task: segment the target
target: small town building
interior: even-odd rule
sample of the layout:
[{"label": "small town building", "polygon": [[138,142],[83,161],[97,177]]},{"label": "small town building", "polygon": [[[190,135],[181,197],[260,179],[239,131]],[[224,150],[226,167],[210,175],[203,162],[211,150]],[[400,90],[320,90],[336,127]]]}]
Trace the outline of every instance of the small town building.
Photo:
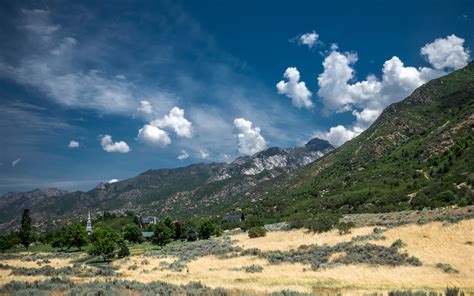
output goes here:
[{"label": "small town building", "polygon": [[226,221],[231,222],[240,222],[244,220],[244,217],[242,213],[228,213],[222,218]]},{"label": "small town building", "polygon": [[146,226],[151,224],[155,224],[155,225],[159,223],[159,218],[155,216],[143,216],[145,217],[140,217],[139,222],[140,226],[142,227],[146,227]]},{"label": "small town building", "polygon": [[154,232],[148,231],[144,232],[142,232],[142,236],[143,236],[145,240],[150,240],[154,234]]}]

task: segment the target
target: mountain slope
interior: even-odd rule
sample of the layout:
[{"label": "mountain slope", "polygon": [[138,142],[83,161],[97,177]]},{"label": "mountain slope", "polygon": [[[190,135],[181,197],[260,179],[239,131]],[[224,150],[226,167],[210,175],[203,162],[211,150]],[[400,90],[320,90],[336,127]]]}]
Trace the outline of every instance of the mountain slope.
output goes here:
[{"label": "mountain slope", "polygon": [[85,213],[107,210],[133,210],[139,213],[161,215],[171,215],[177,218],[187,218],[198,215],[211,214],[222,209],[230,204],[246,198],[245,192],[260,184],[276,178],[286,178],[295,173],[303,167],[321,157],[335,148],[326,141],[319,139],[313,139],[302,147],[284,149],[275,147],[269,148],[252,156],[241,157],[230,163],[200,163],[181,168],[169,169],[149,170],[133,178],[110,184],[101,183],[91,191],[67,193],[53,189],[45,190],[38,190],[27,193],[9,193],[0,198],[0,229],[9,229],[18,224],[22,208],[30,208],[33,214],[33,219],[39,223],[38,228],[50,223],[59,224],[66,220]]},{"label": "mountain slope", "polygon": [[325,210],[343,212],[374,212],[433,207],[455,204],[473,204],[474,161],[474,62],[467,66],[446,76],[433,80],[417,89],[407,98],[386,108],[372,126],[360,135],[307,167],[295,177],[285,180],[274,189],[275,185],[269,186],[267,195],[258,203],[246,203],[247,210],[269,218],[294,215],[296,212],[311,215]]}]

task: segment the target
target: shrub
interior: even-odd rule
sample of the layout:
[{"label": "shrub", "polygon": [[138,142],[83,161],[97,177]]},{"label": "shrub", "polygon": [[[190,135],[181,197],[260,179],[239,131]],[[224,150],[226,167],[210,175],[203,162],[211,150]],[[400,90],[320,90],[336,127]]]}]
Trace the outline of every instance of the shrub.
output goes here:
[{"label": "shrub", "polygon": [[0,236],[0,247],[1,253],[3,253],[7,250],[13,247],[13,245],[10,239],[9,239],[5,236]]},{"label": "shrub", "polygon": [[442,263],[438,263],[437,262],[436,267],[442,270],[443,272],[448,273],[459,273],[459,271],[455,269],[449,264]]},{"label": "shrub", "polygon": [[290,223],[290,228],[300,228],[304,227],[306,220],[308,220],[308,215],[305,213],[298,212],[291,215],[288,219],[289,225]]},{"label": "shrub", "polygon": [[262,266],[251,264],[253,265],[248,266],[244,268],[245,272],[250,273],[259,273],[263,272],[263,268]]},{"label": "shrub", "polygon": [[355,225],[353,222],[339,222],[336,227],[338,230],[340,235],[348,234],[350,233],[352,228],[356,226]]},{"label": "shrub", "polygon": [[257,256],[261,254],[263,252],[260,249],[256,248],[249,248],[251,249],[246,249],[241,252],[240,255],[243,256]]},{"label": "shrub", "polygon": [[261,227],[253,227],[249,229],[248,234],[249,237],[252,238],[262,237],[266,236],[266,232],[265,228]]},{"label": "shrub", "polygon": [[448,286],[446,289],[445,295],[448,296],[453,296],[464,295],[464,294],[462,291],[460,295],[460,291],[459,288],[455,287],[449,288]]},{"label": "shrub", "polygon": [[373,233],[376,234],[381,234],[384,230],[382,228],[376,227],[373,229]]},{"label": "shrub", "polygon": [[338,224],[339,220],[339,215],[335,214],[327,213],[320,213],[305,223],[305,227],[309,229],[311,231],[319,233],[329,231],[336,225]]},{"label": "shrub", "polygon": [[392,243],[391,248],[397,248],[395,249],[401,248],[406,246],[406,244],[400,239],[398,239]]}]

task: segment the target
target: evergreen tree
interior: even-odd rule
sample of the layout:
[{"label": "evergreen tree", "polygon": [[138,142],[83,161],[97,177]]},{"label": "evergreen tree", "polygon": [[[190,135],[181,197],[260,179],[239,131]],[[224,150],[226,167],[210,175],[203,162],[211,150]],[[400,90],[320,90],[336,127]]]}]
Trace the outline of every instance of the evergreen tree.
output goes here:
[{"label": "evergreen tree", "polygon": [[176,233],[175,228],[175,226],[173,220],[170,216],[166,216],[163,221],[164,225],[165,225],[170,229],[172,233],[172,237],[174,237]]},{"label": "evergreen tree", "polygon": [[19,236],[21,243],[24,247],[28,249],[29,246],[32,242],[33,235],[32,234],[32,222],[29,209],[24,209],[23,211],[20,230],[19,232]]}]

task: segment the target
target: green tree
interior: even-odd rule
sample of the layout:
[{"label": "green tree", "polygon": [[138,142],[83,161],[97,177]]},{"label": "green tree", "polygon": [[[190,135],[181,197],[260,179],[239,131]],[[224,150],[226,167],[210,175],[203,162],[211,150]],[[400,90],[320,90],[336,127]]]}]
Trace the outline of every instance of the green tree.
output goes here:
[{"label": "green tree", "polygon": [[142,232],[138,225],[134,224],[128,224],[123,227],[122,231],[122,235],[123,239],[127,240],[131,243],[142,243],[144,239],[142,233]]},{"label": "green tree", "polygon": [[173,220],[170,216],[166,216],[163,221],[163,222],[172,232],[172,237],[174,237],[176,233],[175,226]]},{"label": "green tree", "polygon": [[258,217],[254,215],[247,215],[245,219],[242,228],[244,230],[248,230],[253,227],[262,227],[264,226],[264,222]]},{"label": "green tree", "polygon": [[201,239],[209,239],[212,234],[214,231],[214,224],[211,224],[213,223],[209,221],[205,221],[199,226],[198,233],[198,237]]},{"label": "green tree", "polygon": [[32,222],[29,209],[24,209],[23,211],[20,230],[19,232],[19,236],[21,243],[24,247],[28,249],[29,246],[32,242],[33,235],[32,234]]},{"label": "green tree", "polygon": [[130,255],[130,253],[129,249],[127,245],[123,240],[120,244],[120,248],[118,253],[118,257],[122,258],[126,257]]},{"label": "green tree", "polygon": [[4,236],[0,236],[0,249],[2,254],[7,250],[12,248],[13,246],[13,244],[8,237]]},{"label": "green tree", "polygon": [[305,225],[305,227],[312,231],[319,233],[329,231],[335,226],[339,223],[339,217],[341,217],[337,214],[327,213],[320,213],[308,221]]},{"label": "green tree", "polygon": [[66,247],[67,243],[66,238],[66,234],[65,236],[66,231],[65,227],[62,227],[62,228],[56,231],[53,236],[52,243],[52,247],[55,248],[59,248],[61,251]]},{"label": "green tree", "polygon": [[177,221],[175,223],[174,221],[174,226],[175,232],[174,239],[177,240],[182,239],[184,234],[183,231],[183,227],[181,223]]},{"label": "green tree", "polygon": [[88,241],[88,237],[84,227],[80,224],[71,224],[66,227],[64,235],[65,237],[65,242],[68,249],[72,247],[77,247],[80,251],[82,247],[86,245]]},{"label": "green tree", "polygon": [[187,227],[186,232],[186,240],[189,241],[196,241],[197,239],[197,232],[195,226],[191,224],[190,223]]},{"label": "green tree", "polygon": [[104,261],[108,261],[109,259],[113,257],[113,253],[121,239],[117,233],[111,229],[102,227],[98,227],[94,229],[94,230],[91,236],[92,250],[93,253],[99,255],[103,257]]},{"label": "green tree", "polygon": [[172,230],[162,222],[159,222],[154,229],[154,234],[152,237],[152,243],[153,243],[160,246],[164,246],[169,243],[170,243],[174,235]]}]

